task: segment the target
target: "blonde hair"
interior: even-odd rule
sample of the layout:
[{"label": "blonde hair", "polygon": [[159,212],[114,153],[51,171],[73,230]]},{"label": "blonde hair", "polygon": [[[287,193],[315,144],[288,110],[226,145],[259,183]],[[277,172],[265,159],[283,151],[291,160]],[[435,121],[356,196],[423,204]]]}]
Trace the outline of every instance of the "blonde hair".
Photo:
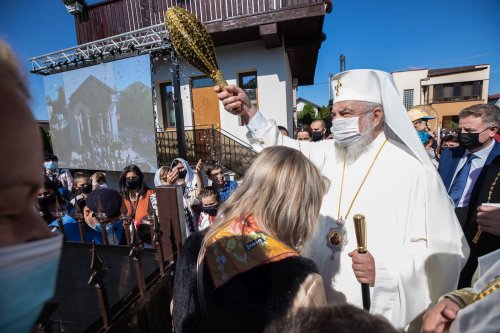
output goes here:
[{"label": "blonde hair", "polygon": [[314,235],[318,223],[319,213],[323,198],[328,190],[330,182],[327,178],[323,177],[317,167],[299,151],[286,147],[277,146],[267,148],[263,150],[248,170],[241,185],[220,208],[216,223],[211,226],[204,238],[203,245],[206,247],[209,240],[236,218],[243,218],[248,215],[256,216],[257,223],[263,232],[275,237],[287,245],[298,250]]}]

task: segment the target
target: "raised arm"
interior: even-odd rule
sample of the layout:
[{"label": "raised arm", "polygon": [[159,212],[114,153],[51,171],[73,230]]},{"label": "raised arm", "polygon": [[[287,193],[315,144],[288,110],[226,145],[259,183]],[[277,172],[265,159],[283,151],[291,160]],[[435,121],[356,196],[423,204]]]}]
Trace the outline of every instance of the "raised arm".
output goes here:
[{"label": "raised arm", "polygon": [[221,90],[220,86],[214,86],[214,91],[216,92],[219,99],[224,106],[225,110],[233,114],[241,117],[244,124],[247,125],[257,112],[257,111],[251,103],[248,97],[244,91],[240,88],[234,85],[230,85]]}]

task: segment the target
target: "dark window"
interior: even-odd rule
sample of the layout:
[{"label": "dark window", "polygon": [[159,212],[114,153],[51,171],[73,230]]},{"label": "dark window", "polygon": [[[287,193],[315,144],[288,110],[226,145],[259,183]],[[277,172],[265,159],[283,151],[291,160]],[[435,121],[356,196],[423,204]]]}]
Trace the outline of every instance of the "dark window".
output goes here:
[{"label": "dark window", "polygon": [[[256,107],[258,106],[258,96],[257,75],[257,71],[252,71],[250,72],[244,72],[238,74],[238,86],[243,89],[249,98],[250,102]],[[244,125],[240,116],[239,124],[240,126]]]},{"label": "dark window", "polygon": [[250,72],[240,73],[238,76],[238,86],[243,89],[248,96],[250,100],[253,105],[257,105],[258,98],[257,97],[257,71],[254,71]]},{"label": "dark window", "polygon": [[481,99],[482,95],[482,88],[483,82],[481,81],[477,81],[473,82],[473,96],[478,96],[478,99]]},{"label": "dark window", "polygon": [[454,87],[453,85],[445,85],[443,88],[443,97],[444,101],[450,101],[453,99],[453,95]]},{"label": "dark window", "polygon": [[467,100],[472,100],[481,99],[482,91],[482,81],[474,81],[470,82],[465,82],[446,84],[440,84],[434,86],[434,102],[460,101]]},{"label": "dark window", "polygon": [[462,96],[461,91],[461,84],[459,83],[455,83],[453,87],[454,87],[454,92],[453,94],[454,100],[460,100],[461,96]]},{"label": "dark window", "polygon": [[166,83],[160,84],[162,108],[163,124],[165,128],[169,128],[176,127],[175,111],[173,103],[173,89],[171,81]]},{"label": "dark window", "polygon": [[435,101],[439,101],[443,99],[443,85],[435,85],[434,88],[434,99]]},{"label": "dark window", "polygon": [[463,84],[461,88],[461,95],[465,101],[466,100],[473,99],[474,94],[473,93],[473,83],[465,83],[467,84]]}]

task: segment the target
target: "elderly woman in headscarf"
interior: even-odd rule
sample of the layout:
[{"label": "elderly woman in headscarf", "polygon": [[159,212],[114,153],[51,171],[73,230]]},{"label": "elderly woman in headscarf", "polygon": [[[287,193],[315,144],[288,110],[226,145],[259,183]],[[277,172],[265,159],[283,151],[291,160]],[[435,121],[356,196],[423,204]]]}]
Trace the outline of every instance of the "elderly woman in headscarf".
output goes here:
[{"label": "elderly woman in headscarf", "polygon": [[154,180],[155,186],[166,185],[177,185],[183,187],[183,202],[186,224],[186,235],[188,236],[197,231],[197,217],[191,206],[199,203],[197,199],[203,188],[203,184],[201,172],[203,165],[202,160],[199,160],[196,167],[196,172],[191,168],[187,161],[181,158],[177,158],[172,161],[171,167],[161,167],[155,174]]}]

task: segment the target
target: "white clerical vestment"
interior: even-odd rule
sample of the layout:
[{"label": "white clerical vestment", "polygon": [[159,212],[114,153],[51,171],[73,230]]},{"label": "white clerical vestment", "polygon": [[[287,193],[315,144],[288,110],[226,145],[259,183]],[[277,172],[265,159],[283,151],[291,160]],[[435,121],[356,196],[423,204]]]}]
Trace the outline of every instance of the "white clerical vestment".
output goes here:
[{"label": "white clerical vestment", "polygon": [[483,256],[478,259],[479,264],[477,269],[478,279],[469,290],[475,294],[482,294],[482,298],[467,306],[459,311],[456,318],[452,323],[449,332],[452,333],[472,333],[476,332],[487,333],[497,333],[500,329],[500,288],[494,286],[499,282],[498,276],[500,276],[500,249]]},{"label": "white clerical vestment", "polygon": [[[382,315],[398,328],[403,328],[424,311],[444,293],[456,289],[460,272],[468,256],[468,247],[448,196],[436,170],[425,166],[417,159],[390,141],[382,149],[356,200],[352,202],[368,169],[386,138],[383,132],[356,158],[346,161],[343,191],[339,210],[339,203],[344,154],[335,147],[333,140],[314,142],[297,141],[280,135],[273,121],[268,122],[258,113],[257,120],[250,123],[248,139],[257,150],[273,145],[280,144],[300,150],[309,157],[331,182],[331,186],[323,201],[319,228],[316,236],[307,247],[306,255],[315,261],[323,278],[328,303],[347,302],[362,308],[361,286],[355,277],[349,252],[357,248],[356,239],[352,217],[356,214],[363,214],[366,219],[367,247],[375,259],[376,277],[371,289],[371,313]],[[344,230],[347,241],[342,249],[329,247],[327,237],[329,232],[343,229],[337,222],[339,216],[345,217],[351,202],[352,208],[346,220]]]}]

